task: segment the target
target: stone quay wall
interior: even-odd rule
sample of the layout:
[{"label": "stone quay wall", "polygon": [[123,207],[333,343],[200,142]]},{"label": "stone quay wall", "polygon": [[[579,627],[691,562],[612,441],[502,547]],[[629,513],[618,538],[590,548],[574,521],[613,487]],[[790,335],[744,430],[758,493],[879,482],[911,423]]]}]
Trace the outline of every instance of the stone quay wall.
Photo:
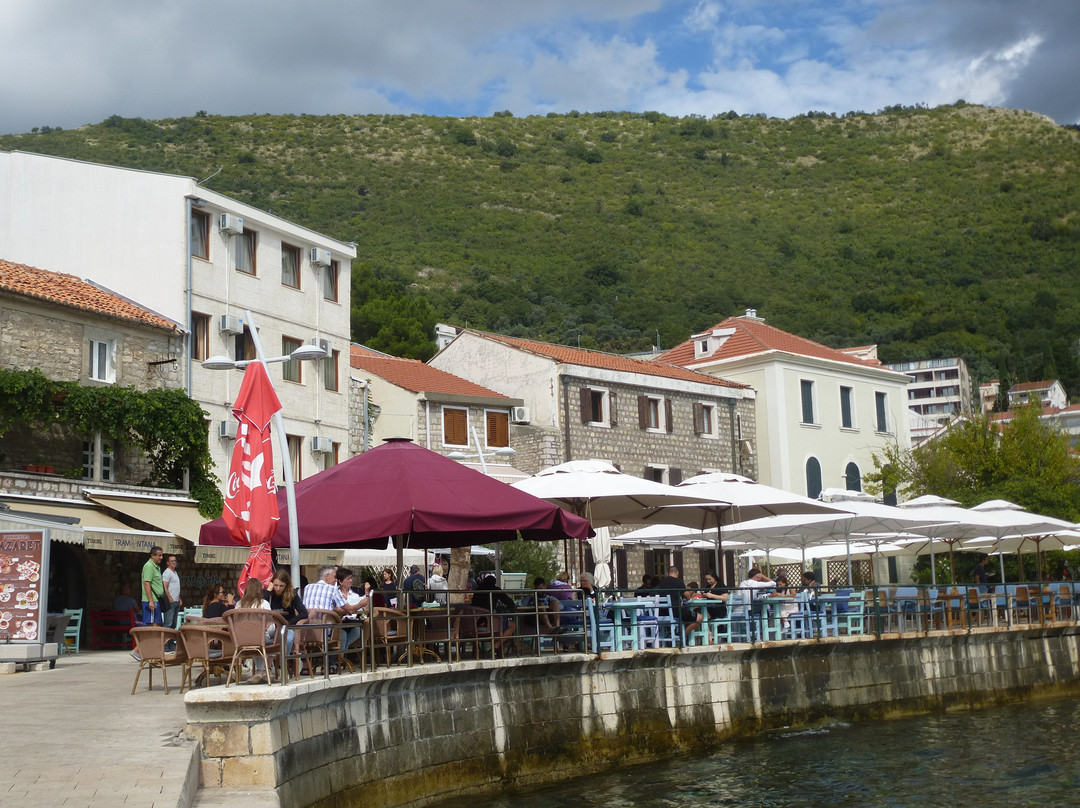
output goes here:
[{"label": "stone quay wall", "polygon": [[203,788],[271,786],[281,806],[420,806],[441,798],[564,779],[619,765],[663,759],[684,750],[704,748],[730,738],[827,718],[850,720],[882,718],[955,708],[972,708],[1032,697],[1080,692],[1080,627],[1059,626],[1036,629],[885,638],[847,638],[814,642],[685,649],[446,664],[347,675],[284,687],[211,689],[187,693],[188,730],[201,743]]}]

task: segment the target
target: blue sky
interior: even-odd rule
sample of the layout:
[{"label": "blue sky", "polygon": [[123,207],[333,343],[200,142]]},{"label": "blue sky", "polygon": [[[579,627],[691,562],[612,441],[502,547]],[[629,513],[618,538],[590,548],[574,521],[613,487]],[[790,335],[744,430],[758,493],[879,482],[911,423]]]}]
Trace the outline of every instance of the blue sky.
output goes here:
[{"label": "blue sky", "polygon": [[570,111],[655,110],[674,115],[711,115],[732,110],[786,118],[807,111],[873,111],[892,104],[943,104],[957,100],[1036,111],[1065,124],[1080,122],[1080,46],[1080,0],[517,0],[197,0],[136,3],[125,0],[5,0],[0,7],[0,133],[29,131],[36,126],[77,127],[115,114],[153,119],[191,115],[199,109],[222,115],[258,113],[420,113],[451,116],[487,115],[507,108],[517,115]]}]

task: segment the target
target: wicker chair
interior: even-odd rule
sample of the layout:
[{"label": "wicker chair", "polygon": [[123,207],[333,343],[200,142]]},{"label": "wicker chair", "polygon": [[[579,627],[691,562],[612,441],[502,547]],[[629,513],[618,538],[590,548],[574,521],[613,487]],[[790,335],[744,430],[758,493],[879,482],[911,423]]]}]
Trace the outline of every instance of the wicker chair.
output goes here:
[{"label": "wicker chair", "polygon": [[194,688],[193,669],[195,665],[200,665],[206,677],[228,673],[234,649],[230,633],[225,625],[201,624],[197,625],[185,624],[178,629],[183,642],[187,657],[184,667],[184,678],[181,685],[181,693],[185,686]]},{"label": "wicker chair", "polygon": [[[169,694],[166,667],[184,665],[187,659],[184,647],[180,642],[180,634],[177,630],[155,626],[130,628],[130,633],[135,643],[135,650],[141,658],[131,692],[134,696],[141,673],[145,668],[148,672],[148,689],[153,690],[152,674],[155,667],[162,671],[164,694]],[[165,645],[169,642],[176,642],[176,651],[172,653],[165,653]],[[183,674],[182,676],[181,693],[183,688]]]},{"label": "wicker chair", "polygon": [[[268,676],[270,669],[268,651],[275,656],[280,653],[283,631],[287,624],[286,619],[279,613],[263,609],[237,608],[224,613],[223,617],[228,628],[234,646],[230,674],[226,681],[226,687],[234,678],[238,685],[243,658],[261,658]],[[271,626],[276,626],[272,640],[267,641],[267,635]]]},{"label": "wicker chair", "polygon": [[373,607],[371,619],[373,652],[373,666],[377,658],[377,653],[380,648],[385,649],[387,667],[391,664],[394,649],[407,640],[406,622],[405,612],[384,607]]}]

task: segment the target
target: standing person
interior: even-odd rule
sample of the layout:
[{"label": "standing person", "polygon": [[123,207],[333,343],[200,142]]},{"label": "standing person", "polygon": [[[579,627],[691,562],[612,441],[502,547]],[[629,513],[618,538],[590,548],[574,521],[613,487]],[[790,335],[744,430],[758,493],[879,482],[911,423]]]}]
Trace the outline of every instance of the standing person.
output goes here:
[{"label": "standing person", "polygon": [[408,598],[409,606],[414,609],[418,608],[424,603],[426,596],[427,582],[418,565],[412,565],[410,569],[410,575],[402,582],[402,588]]},{"label": "standing person", "polygon": [[166,569],[161,573],[164,586],[164,591],[169,603],[163,615],[163,626],[170,628],[176,628],[179,611],[182,605],[180,593],[180,580],[177,570],[177,556],[169,553],[166,557]]},{"label": "standing person", "polygon": [[[989,559],[989,555],[984,553],[980,555],[974,568],[974,582],[981,587],[986,587],[989,583],[989,577],[986,565]],[[980,591],[986,591],[984,588]]]},{"label": "standing person", "polygon": [[382,591],[387,606],[398,607],[396,602],[397,594],[397,585],[394,573],[390,568],[385,568],[382,573],[382,582],[380,588]]},{"label": "standing person", "polygon": [[142,615],[142,621],[144,625],[162,624],[162,615],[159,600],[164,594],[164,586],[160,566],[163,555],[163,548],[154,545],[151,549],[149,558],[143,566],[141,575]]}]

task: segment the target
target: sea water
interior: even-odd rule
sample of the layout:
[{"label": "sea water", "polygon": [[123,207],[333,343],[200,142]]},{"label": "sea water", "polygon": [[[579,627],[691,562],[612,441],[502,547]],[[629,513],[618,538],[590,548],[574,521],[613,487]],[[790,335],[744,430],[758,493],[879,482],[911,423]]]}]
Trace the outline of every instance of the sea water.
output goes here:
[{"label": "sea water", "polygon": [[705,754],[684,755],[670,760],[620,769],[542,787],[507,792],[499,796],[451,800],[438,804],[440,808],[576,808],[591,806],[618,808],[688,808],[702,806],[802,808],[809,806],[857,806],[897,808],[999,808],[1080,806],[1080,699],[1072,698],[885,721],[850,723],[828,720],[811,727],[777,730],[754,738],[726,743]]}]

